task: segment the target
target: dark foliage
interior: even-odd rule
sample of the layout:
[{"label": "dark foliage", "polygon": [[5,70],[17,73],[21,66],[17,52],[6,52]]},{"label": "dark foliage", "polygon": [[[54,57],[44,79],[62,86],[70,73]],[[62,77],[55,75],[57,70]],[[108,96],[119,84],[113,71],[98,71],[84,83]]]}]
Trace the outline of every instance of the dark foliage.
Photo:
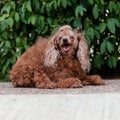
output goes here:
[{"label": "dark foliage", "polygon": [[86,38],[87,38],[91,51],[92,73],[98,72],[102,67],[102,72],[110,71],[114,71],[118,65],[120,58],[120,3],[116,0],[111,0],[107,1],[101,0],[2,0],[0,3],[0,80],[3,81],[9,80],[9,72],[12,66],[15,62],[17,58],[35,42],[35,39],[37,35],[43,36],[47,36],[51,34],[61,25],[69,24],[74,28],[76,28],[84,30]]}]

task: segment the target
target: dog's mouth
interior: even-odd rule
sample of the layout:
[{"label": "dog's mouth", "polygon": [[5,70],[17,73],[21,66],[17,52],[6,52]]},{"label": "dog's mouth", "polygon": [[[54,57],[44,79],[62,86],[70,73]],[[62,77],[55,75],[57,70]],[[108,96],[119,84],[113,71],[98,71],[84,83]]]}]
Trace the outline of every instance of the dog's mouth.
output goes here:
[{"label": "dog's mouth", "polygon": [[66,52],[67,52],[71,49],[71,45],[67,43],[65,43],[62,47],[62,49]]}]

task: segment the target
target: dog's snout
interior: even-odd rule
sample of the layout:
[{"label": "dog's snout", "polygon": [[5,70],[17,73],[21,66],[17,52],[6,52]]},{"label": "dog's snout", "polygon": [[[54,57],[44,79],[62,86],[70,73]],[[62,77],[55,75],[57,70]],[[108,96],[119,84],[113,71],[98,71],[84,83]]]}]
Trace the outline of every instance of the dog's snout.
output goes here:
[{"label": "dog's snout", "polygon": [[68,39],[67,38],[63,38],[63,42],[66,42],[64,43],[68,42]]}]

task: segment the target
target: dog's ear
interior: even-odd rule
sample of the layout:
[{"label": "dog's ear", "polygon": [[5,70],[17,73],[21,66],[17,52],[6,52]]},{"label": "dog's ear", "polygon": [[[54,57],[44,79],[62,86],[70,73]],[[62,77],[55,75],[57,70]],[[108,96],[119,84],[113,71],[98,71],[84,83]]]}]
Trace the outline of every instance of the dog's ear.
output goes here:
[{"label": "dog's ear", "polygon": [[83,33],[81,33],[77,32],[78,47],[77,56],[77,57],[81,65],[81,67],[85,72],[89,72],[90,68],[89,52],[89,50],[88,45]]},{"label": "dog's ear", "polygon": [[50,41],[49,41],[46,49],[45,52],[44,65],[48,67],[54,67],[55,63],[56,62],[59,55],[59,51],[56,49],[55,45],[55,41],[56,37],[52,36],[54,37],[51,37]]}]

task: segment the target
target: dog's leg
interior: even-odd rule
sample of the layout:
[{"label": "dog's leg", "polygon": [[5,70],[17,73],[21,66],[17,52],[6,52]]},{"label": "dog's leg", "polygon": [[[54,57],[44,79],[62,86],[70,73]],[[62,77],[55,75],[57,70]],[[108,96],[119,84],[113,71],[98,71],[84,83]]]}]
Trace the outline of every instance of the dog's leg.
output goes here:
[{"label": "dog's leg", "polygon": [[13,69],[13,70],[10,71],[10,78],[14,87],[34,87],[34,82],[32,81],[33,79],[33,74],[34,72],[32,67],[30,66],[18,66],[18,67]]},{"label": "dog's leg", "polygon": [[64,79],[60,79],[56,84],[56,87],[59,88],[77,88],[82,87],[82,85],[81,81],[77,78],[68,78]]},{"label": "dog's leg", "polygon": [[82,84],[85,85],[104,85],[105,83],[105,81],[98,75],[90,75],[92,76],[87,76],[82,80]]},{"label": "dog's leg", "polygon": [[50,80],[48,76],[44,73],[35,72],[34,75],[34,79],[36,89],[37,88],[48,89],[51,88],[49,89],[55,88],[55,84]]}]

